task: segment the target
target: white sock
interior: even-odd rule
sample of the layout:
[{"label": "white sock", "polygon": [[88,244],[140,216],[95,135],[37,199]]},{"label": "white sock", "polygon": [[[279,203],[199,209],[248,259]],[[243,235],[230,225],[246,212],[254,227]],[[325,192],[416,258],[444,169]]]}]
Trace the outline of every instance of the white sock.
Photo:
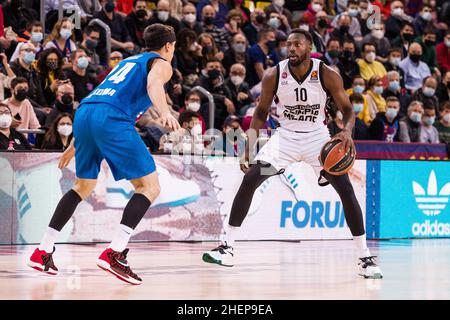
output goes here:
[{"label": "white sock", "polygon": [[358,258],[360,258],[367,257],[371,255],[369,250],[367,246],[366,238],[366,234],[364,234],[360,236],[354,236],[353,239],[354,240],[358,256]]},{"label": "white sock", "polygon": [[48,253],[52,253],[53,252],[53,248],[57,238],[60,232],[50,227],[49,227],[44,235],[42,240],[39,246],[39,250],[43,250]]},{"label": "white sock", "polygon": [[235,227],[228,224],[225,227],[225,236],[223,241],[226,242],[226,245],[232,247],[234,247],[235,240],[238,233],[240,229],[240,227]]},{"label": "white sock", "polygon": [[120,224],[119,229],[109,246],[112,250],[119,252],[121,252],[125,250],[132,235],[134,230],[126,225]]}]

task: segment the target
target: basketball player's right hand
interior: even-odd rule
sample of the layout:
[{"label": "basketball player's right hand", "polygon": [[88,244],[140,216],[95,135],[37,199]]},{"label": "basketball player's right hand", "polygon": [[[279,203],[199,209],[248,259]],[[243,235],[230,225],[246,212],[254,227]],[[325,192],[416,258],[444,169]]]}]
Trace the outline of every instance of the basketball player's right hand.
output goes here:
[{"label": "basketball player's right hand", "polygon": [[59,169],[62,169],[66,167],[70,162],[74,156],[75,152],[75,150],[73,147],[69,147],[63,154],[59,161],[58,166]]},{"label": "basketball player's right hand", "polygon": [[163,127],[167,127],[169,129],[173,131],[180,129],[181,127],[179,123],[171,113],[170,112],[162,115],[161,114],[160,120],[162,124]]},{"label": "basketball player's right hand", "polygon": [[249,171],[250,167],[249,162],[249,154],[247,148],[245,149],[245,153],[243,161],[241,160],[240,164],[240,168],[243,173],[245,174]]}]

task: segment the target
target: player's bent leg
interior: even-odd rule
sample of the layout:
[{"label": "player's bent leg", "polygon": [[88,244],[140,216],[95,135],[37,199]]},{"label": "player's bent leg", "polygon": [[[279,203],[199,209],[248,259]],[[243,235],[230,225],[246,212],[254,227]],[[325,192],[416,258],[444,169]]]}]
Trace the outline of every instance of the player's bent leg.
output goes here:
[{"label": "player's bent leg", "polygon": [[119,230],[110,245],[100,256],[97,261],[97,265],[104,270],[111,273],[121,280],[131,284],[138,285],[142,283],[142,279],[132,271],[127,261],[127,255],[129,250],[126,248],[134,230],[142,219],[153,201],[157,198],[160,192],[160,188],[157,171],[138,179],[130,180],[135,189],[135,193],[129,201],[125,209],[119,226]]},{"label": "player's bent leg", "polygon": [[77,179],[73,188],[64,195],[59,202],[51,219],[47,230],[38,248],[35,249],[27,264],[34,269],[51,275],[55,275],[58,273],[58,269],[55,265],[53,259],[53,254],[55,250],[54,245],[60,232],[70,219],[71,218],[79,203],[90,195],[96,186],[96,179]]},{"label": "player's bent leg", "polygon": [[359,275],[365,278],[378,279],[383,277],[380,267],[375,263],[375,256],[371,256],[369,249],[367,248],[363,217],[362,211],[355,194],[353,187],[347,174],[339,176],[332,175],[324,171],[320,172],[335,189],[339,196],[343,205],[346,222],[349,227],[354,239],[358,252],[358,259]]},{"label": "player's bent leg", "polygon": [[226,226],[226,233],[225,238],[219,246],[212,250],[204,253],[202,258],[204,262],[217,264],[230,267],[234,265],[234,254],[233,249],[235,237],[249,210],[255,190],[267,179],[280,173],[278,170],[268,163],[259,162],[252,166],[249,171],[245,174],[240,187],[234,199],[230,215],[228,226]]}]

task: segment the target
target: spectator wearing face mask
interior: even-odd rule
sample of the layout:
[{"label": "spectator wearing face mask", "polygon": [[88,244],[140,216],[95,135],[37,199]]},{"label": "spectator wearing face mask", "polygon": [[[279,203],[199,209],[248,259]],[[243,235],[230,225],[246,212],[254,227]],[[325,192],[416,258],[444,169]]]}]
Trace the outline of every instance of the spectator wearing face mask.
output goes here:
[{"label": "spectator wearing face mask", "polygon": [[363,58],[357,60],[360,70],[361,75],[365,81],[369,81],[372,77],[376,76],[381,78],[385,77],[387,73],[385,68],[380,62],[376,61],[376,48],[374,44],[370,43],[365,43],[362,47],[362,54]]},{"label": "spectator wearing face mask", "polygon": [[70,60],[71,53],[77,49],[77,47],[74,41],[75,38],[73,32],[73,25],[69,17],[65,17],[60,20],[55,24],[51,33],[46,39],[44,43],[44,49],[55,48],[60,52],[64,59],[64,63],[63,68],[65,69],[71,67]]},{"label": "spectator wearing face mask", "polygon": [[445,34],[444,41],[440,43],[436,46],[436,51],[437,61],[439,68],[445,72],[450,70],[450,29],[445,32]]},{"label": "spectator wearing face mask", "polygon": [[96,79],[96,83],[101,83],[111,71],[119,62],[123,60],[123,56],[121,52],[117,51],[113,51],[110,55],[107,68],[98,75]]},{"label": "spectator wearing face mask", "polygon": [[28,83],[29,89],[27,96],[32,104],[36,108],[36,112],[41,108],[46,106],[46,102],[40,81],[39,80],[37,72],[32,66],[35,61],[36,54],[35,53],[35,47],[30,43],[24,43],[20,49],[19,54],[19,58],[14,62],[10,64],[11,69],[17,77],[22,77],[26,79]]},{"label": "spectator wearing face mask", "polygon": [[228,15],[229,10],[228,6],[222,1],[218,0],[200,0],[197,5],[197,20],[201,22],[204,17],[203,11],[204,7],[209,6],[214,10],[214,15],[212,18],[212,22],[216,27],[221,29],[224,27],[226,19],[227,13]]},{"label": "spectator wearing face mask", "polygon": [[11,81],[11,90],[12,96],[4,101],[4,102],[9,108],[12,114],[13,119],[11,125],[15,129],[37,129],[41,127],[39,122],[34,111],[33,107],[30,102],[27,98],[27,94],[29,90],[28,82],[25,78],[21,77],[17,77]]},{"label": "spectator wearing face mask", "polygon": [[386,36],[389,40],[393,40],[399,35],[403,25],[406,21],[407,17],[404,12],[404,5],[402,1],[392,1],[390,5],[390,15],[386,22]]},{"label": "spectator wearing face mask", "polygon": [[377,113],[386,111],[386,102],[382,94],[384,90],[382,81],[380,77],[375,76],[370,79],[368,83],[367,98],[369,110],[370,119],[371,121],[375,118]]},{"label": "spectator wearing face mask", "polygon": [[201,67],[202,51],[202,47],[197,41],[197,35],[193,30],[189,29],[182,29],[177,36],[177,40],[176,44],[175,55],[177,63],[177,68],[181,73],[186,84],[186,85],[191,86],[197,80]]},{"label": "spectator wearing face mask", "polygon": [[386,101],[386,112],[378,112],[375,119],[372,122],[369,128],[369,140],[375,140],[389,142],[395,142],[399,141],[400,121],[399,123],[400,115],[399,117],[400,104],[399,100],[395,97],[388,97]]},{"label": "spectator wearing face mask", "polygon": [[439,139],[439,133],[437,129],[432,125],[435,123],[436,117],[436,112],[434,108],[425,107],[424,109],[424,113],[422,119],[421,130],[420,128],[419,142],[424,143],[428,143],[435,144],[440,142]]},{"label": "spectator wearing face mask", "polygon": [[423,86],[417,90],[412,96],[412,100],[416,100],[422,102],[426,108],[434,108],[436,114],[439,114],[439,101],[436,95],[437,84],[438,85],[437,81],[434,77],[430,76],[423,80]]},{"label": "spectator wearing face mask", "polygon": [[408,142],[406,143],[415,142],[419,142],[420,133],[421,127],[422,117],[424,113],[423,104],[418,101],[413,101],[408,108],[407,116],[400,121],[400,129],[399,138],[401,142]]},{"label": "spectator wearing face mask", "polygon": [[228,0],[228,6],[230,10],[239,10],[241,13],[243,21],[243,25],[245,25],[249,23],[250,21],[251,11],[245,5],[245,4],[244,0]]},{"label": "spectator wearing face mask", "polygon": [[45,136],[42,144],[40,149],[47,150],[63,151],[67,149],[73,137],[73,127],[72,129],[73,121],[73,115],[66,113],[61,113],[53,122],[50,127]]},{"label": "spectator wearing face mask", "polygon": [[276,32],[276,43],[277,43],[275,51],[280,61],[288,58],[287,42],[287,38],[286,34],[281,31],[277,31],[279,32]]},{"label": "spectator wearing face mask", "polygon": [[87,71],[89,64],[89,59],[85,51],[81,49],[77,49],[72,55],[73,66],[71,70],[67,72],[67,77],[73,85],[75,89],[75,101],[79,102],[89,94],[94,88],[96,86],[95,79],[92,78]]},{"label": "spectator wearing face mask", "polygon": [[285,33],[285,34],[289,34],[291,32],[291,28],[288,22],[286,17],[276,12],[271,12],[268,16],[268,18],[267,25],[276,31],[281,31]]},{"label": "spectator wearing face mask", "polygon": [[24,43],[31,43],[35,47],[35,51],[36,55],[39,55],[43,49],[42,46],[43,36],[43,27],[41,22],[37,21],[31,21],[27,23],[27,31],[23,35],[29,40],[26,42],[19,42],[16,47],[10,59],[10,62],[16,61],[19,55],[20,49]]},{"label": "spectator wearing face mask", "polygon": [[363,39],[362,43],[372,43],[375,45],[377,54],[376,60],[382,63],[386,63],[388,60],[388,56],[390,48],[390,43],[388,39],[384,36],[385,30],[384,24],[377,24],[373,26],[370,34],[367,34]]},{"label": "spectator wearing face mask", "polygon": [[[388,38],[391,42],[391,46],[393,47],[397,47],[402,49],[402,56],[406,56],[408,54],[410,45],[413,41],[415,36],[414,33],[414,28],[412,24],[407,22],[406,22],[401,29],[400,34],[397,33],[395,38],[393,39]],[[389,30],[387,24],[386,25],[386,30]]]},{"label": "spectator wearing face mask", "polygon": [[57,90],[55,103],[52,110],[48,116],[47,115],[47,119],[45,127],[50,129],[55,120],[60,114],[65,113],[69,114],[73,116],[75,112],[74,105],[74,89],[71,83],[65,83],[58,86]]},{"label": "spectator wearing face mask", "polygon": [[148,26],[153,24],[158,23],[166,25],[173,27],[176,34],[178,34],[178,33],[180,29],[180,22],[175,18],[170,15],[170,2],[167,0],[159,0],[157,4],[156,10],[155,12],[148,22]]},{"label": "spectator wearing face mask", "polygon": [[341,54],[341,47],[339,39],[335,38],[330,38],[327,43],[327,50],[324,56],[321,58],[324,63],[329,66],[334,68],[337,72],[338,68],[337,65],[339,61],[339,58]]},{"label": "spectator wearing face mask", "polygon": [[313,27],[310,26],[310,32],[312,36],[313,40],[314,47],[316,48],[316,52],[323,54],[325,54],[326,50],[326,39],[328,36],[328,31],[329,25],[328,16],[325,11],[321,11],[316,14],[316,21]]},{"label": "spectator wearing face mask", "polygon": [[420,60],[422,56],[422,47],[417,43],[412,43],[409,48],[409,53],[407,57],[401,61],[399,66],[403,70],[405,78],[405,87],[413,93],[421,87],[423,83],[423,80],[431,75],[429,67],[425,63]]},{"label": "spectator wearing face mask", "polygon": [[200,22],[197,21],[196,18],[197,13],[195,5],[189,2],[188,2],[183,6],[182,11],[182,19],[180,23],[180,30],[188,29],[193,31],[198,35],[199,35],[203,32],[203,28]]},{"label": "spectator wearing face mask", "polygon": [[383,64],[387,72],[392,71],[397,71],[400,77],[400,83],[401,87],[404,87],[404,75],[403,71],[399,66],[400,63],[402,59],[402,50],[399,48],[390,48],[388,56],[387,61]]},{"label": "spectator wearing face mask", "polygon": [[341,14],[338,20],[337,21],[337,25],[335,29],[330,33],[329,37],[334,39],[338,39],[340,43],[343,43],[346,39],[354,40],[354,38],[350,33],[350,25],[352,20],[350,16],[347,14]]},{"label": "spectator wearing face mask", "polygon": [[245,115],[245,112],[249,105],[252,101],[249,85],[244,80],[246,76],[246,70],[243,64],[237,63],[231,66],[229,77],[226,79],[225,84],[231,92],[231,98],[238,114],[242,116]]},{"label": "spectator wearing face mask", "polygon": [[368,129],[365,123],[359,118],[359,114],[363,112],[364,106],[364,98],[361,94],[355,93],[351,95],[350,95],[349,99],[351,104],[352,104],[355,115],[355,124],[352,136],[354,140],[367,140],[368,136]]},{"label": "spectator wearing face mask", "polygon": [[150,15],[147,9],[147,5],[145,0],[134,0],[133,10],[126,16],[125,23],[131,38],[132,42],[136,44],[140,48],[144,48],[145,44],[143,38],[143,33],[145,29],[149,25],[150,19]]},{"label": "spectator wearing face mask", "polygon": [[347,95],[350,96],[355,93],[360,94],[362,95],[363,99],[363,110],[358,113],[358,118],[360,118],[366,125],[370,123],[371,119],[370,117],[369,108],[366,96],[364,92],[366,91],[365,83],[364,79],[360,76],[358,75],[353,79],[352,83],[352,87],[346,91]]},{"label": "spectator wearing face mask", "polygon": [[251,14],[250,19],[250,23],[245,26],[244,25],[243,31],[250,45],[253,45],[257,43],[257,40],[258,34],[264,26],[266,20],[264,11],[260,8],[255,8],[255,9]]},{"label": "spectator wearing face mask", "polygon": [[49,106],[42,109],[47,115],[51,110],[50,106],[54,104],[56,97],[56,90],[58,86],[62,74],[63,58],[60,53],[56,48],[49,48],[42,52],[37,63],[38,77],[42,87],[44,94],[46,102],[45,106]]},{"label": "spectator wearing face mask", "polygon": [[31,5],[24,4],[25,1],[21,0],[10,0],[12,1],[7,1],[2,4],[3,17],[2,20],[2,26],[11,26],[15,33],[21,36],[27,31],[26,26],[29,21],[37,20],[39,17],[38,13],[29,6]]},{"label": "spectator wearing face mask", "polygon": [[315,25],[316,19],[316,14],[319,12],[324,10],[325,8],[324,4],[324,0],[312,0],[308,6],[307,10],[304,12],[303,17],[308,21],[310,26],[312,27]]},{"label": "spectator wearing face mask", "polygon": [[13,118],[11,109],[5,104],[0,102],[0,150],[31,150],[31,147],[28,142],[24,135],[18,132],[11,126],[12,124]]},{"label": "spectator wearing face mask", "polygon": [[335,16],[331,24],[335,28],[339,28],[340,25],[344,25],[342,23],[338,23],[342,16],[347,16],[350,18],[345,18],[345,20],[350,20],[348,26],[348,33],[356,40],[360,41],[362,38],[361,27],[358,19],[360,11],[359,8],[359,1],[355,0],[349,0],[347,6],[347,10],[340,14]]},{"label": "spectator wearing face mask", "polygon": [[371,29],[369,28],[370,24],[367,23],[367,21],[371,15],[368,11],[369,9],[369,5],[368,0],[360,0],[359,3],[359,13],[358,17],[357,17],[360,24],[361,30],[361,34],[364,36],[370,33]]},{"label": "spectator wearing face mask", "polygon": [[355,63],[356,55],[356,44],[351,40],[349,39],[344,41],[343,46],[343,50],[339,57],[339,61],[337,65],[339,71],[344,83],[344,88],[348,89],[352,87],[353,79],[360,74],[359,65]]},{"label": "spectator wearing face mask", "polygon": [[400,104],[399,116],[402,117],[406,115],[407,109],[411,101],[411,97],[408,93],[406,89],[401,87],[400,77],[398,71],[389,71],[387,74],[388,84],[387,88],[383,92],[383,96],[386,100],[389,97],[394,97],[399,100]]},{"label": "spectator wearing face mask", "polygon": [[201,47],[201,67],[204,68],[207,62],[208,61],[212,59],[218,59],[218,60],[222,61],[224,57],[224,52],[219,49],[212,35],[208,33],[202,33],[198,38],[198,42]]},{"label": "spectator wearing face mask", "polygon": [[[99,19],[106,24],[107,24],[111,32],[111,44],[112,50],[119,51],[128,56],[134,52],[135,45],[132,41],[125,23],[125,17],[115,12],[116,2],[115,0],[100,0],[101,7],[103,8],[92,16]],[[97,47],[97,52],[99,53],[102,64],[106,62],[106,34],[103,30],[101,33],[100,40]]]},{"label": "spectator wearing face mask", "polygon": [[100,30],[95,26],[91,26],[87,25],[83,31],[83,39],[79,46],[79,48],[84,50],[90,59],[90,65],[95,71],[100,72],[100,59],[98,54],[96,50],[98,46],[100,39]]},{"label": "spectator wearing face mask", "polygon": [[421,10],[414,20],[413,25],[414,23],[415,33],[419,35],[425,34],[425,30],[428,29],[432,28],[432,22],[433,18],[432,13],[432,7],[428,4],[424,4]]},{"label": "spectator wearing face mask", "polygon": [[250,62],[247,68],[248,74],[247,81],[251,87],[252,87],[261,81],[264,71],[269,67],[276,65],[279,61],[279,59],[275,51],[276,44],[276,40],[275,33],[273,29],[263,29],[259,34],[258,43],[254,45],[249,49],[248,53]]},{"label": "spectator wearing face mask", "polygon": [[272,12],[273,13],[277,13],[280,17],[282,21],[283,25],[284,24],[283,20],[286,20],[287,25],[292,25],[292,14],[285,6],[285,0],[273,0],[271,5],[270,5],[265,8],[265,12],[266,16],[270,16]]},{"label": "spectator wearing face mask", "polygon": [[446,101],[441,107],[439,121],[434,122],[434,125],[438,131],[439,135],[439,138],[440,142],[449,144],[450,142],[450,102]]},{"label": "spectator wearing face mask", "polygon": [[227,38],[233,37],[233,36],[237,34],[241,34],[244,35],[243,30],[242,32],[243,23],[243,19],[241,11],[237,9],[232,9],[234,10],[230,10],[226,18],[226,23],[224,27],[227,33]]},{"label": "spectator wearing face mask", "polygon": [[206,127],[206,123],[202,115],[202,109],[207,107],[207,103],[204,107],[202,104],[201,94],[194,90],[190,90],[185,96],[184,106],[179,109],[180,114],[184,113],[185,111],[189,111],[197,113],[201,126],[202,130],[202,134],[205,133]]},{"label": "spectator wearing face mask", "polygon": [[218,139],[209,147],[217,152],[223,151],[227,157],[238,157],[242,156],[245,151],[245,146],[247,139],[246,135],[242,129],[240,120],[237,116],[231,115],[225,119],[222,129],[223,139]]},{"label": "spectator wearing face mask", "polygon": [[232,39],[230,49],[224,53],[224,58],[222,62],[223,66],[225,69],[227,74],[229,74],[230,69],[233,64],[239,63],[244,65],[248,65],[249,61],[247,53],[248,47],[247,41],[244,35],[240,34],[236,34]]},{"label": "spectator wearing face mask", "polygon": [[0,101],[3,101],[5,97],[5,88],[10,88],[11,80],[15,78],[15,75],[8,62],[8,59],[5,53],[0,53],[0,61],[3,65],[4,71],[6,73],[0,72]]},{"label": "spectator wearing face mask", "polygon": [[[215,9],[210,5],[203,6],[202,13],[201,12],[203,24],[202,25],[204,32],[210,34],[221,52],[225,52],[228,48],[228,43],[227,32],[221,27],[217,27],[214,23],[216,15]],[[199,10],[198,8],[197,6],[197,10]]]},{"label": "spectator wearing face mask", "polygon": [[[194,84],[194,86],[199,85],[212,93],[216,107],[215,112],[215,116],[214,127],[217,129],[221,129],[225,118],[229,115],[235,113],[235,107],[233,103],[229,98],[231,94],[230,90],[224,85],[224,81],[223,68],[221,62],[217,58],[213,58],[206,63],[206,68],[202,71],[202,75],[200,77]],[[202,116],[207,122],[209,118],[209,108],[202,109]],[[209,127],[209,123],[207,123],[207,127]]]},{"label": "spectator wearing face mask", "polygon": [[427,28],[424,33],[422,37],[415,40],[422,46],[422,54],[421,61],[428,65],[431,72],[437,71],[440,76],[440,72],[437,69],[436,50],[435,48],[436,44],[436,35],[435,31],[431,28]]}]

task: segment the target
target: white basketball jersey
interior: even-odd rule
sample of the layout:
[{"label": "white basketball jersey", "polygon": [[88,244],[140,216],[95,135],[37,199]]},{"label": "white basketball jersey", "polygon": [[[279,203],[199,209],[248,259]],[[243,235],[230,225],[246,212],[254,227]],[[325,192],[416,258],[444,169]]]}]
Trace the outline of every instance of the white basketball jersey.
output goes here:
[{"label": "white basketball jersey", "polygon": [[292,131],[309,132],[326,127],[325,117],[325,109],[328,96],[322,84],[320,72],[320,67],[321,61],[317,59],[311,59],[312,64],[309,70],[302,79],[298,79],[290,70],[289,63],[289,58],[280,62],[277,67],[278,83],[276,90],[276,95],[274,99],[277,105],[277,112],[279,122],[281,127]]}]

